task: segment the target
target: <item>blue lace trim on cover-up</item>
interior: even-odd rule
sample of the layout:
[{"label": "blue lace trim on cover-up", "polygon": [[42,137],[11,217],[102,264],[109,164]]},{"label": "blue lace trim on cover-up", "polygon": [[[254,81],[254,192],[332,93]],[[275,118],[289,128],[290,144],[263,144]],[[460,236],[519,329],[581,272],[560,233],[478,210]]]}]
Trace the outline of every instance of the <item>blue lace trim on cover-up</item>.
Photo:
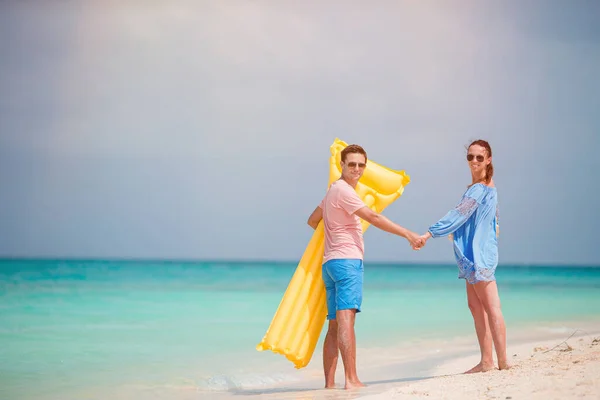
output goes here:
[{"label": "blue lace trim on cover-up", "polygon": [[464,256],[455,248],[455,250],[458,268],[459,271],[458,278],[465,279],[468,283],[473,284],[483,281],[495,281],[495,268],[485,268],[475,264]]}]

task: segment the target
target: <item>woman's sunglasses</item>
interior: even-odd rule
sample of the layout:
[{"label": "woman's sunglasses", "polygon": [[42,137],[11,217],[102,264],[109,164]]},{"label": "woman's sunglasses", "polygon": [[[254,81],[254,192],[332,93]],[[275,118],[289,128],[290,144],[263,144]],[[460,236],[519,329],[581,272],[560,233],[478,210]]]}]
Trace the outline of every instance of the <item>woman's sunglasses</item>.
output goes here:
[{"label": "woman's sunglasses", "polygon": [[475,157],[478,162],[483,162],[484,160],[484,156],[480,155],[478,155],[476,156],[472,154],[468,154],[466,158],[467,158],[468,161],[472,161]]}]

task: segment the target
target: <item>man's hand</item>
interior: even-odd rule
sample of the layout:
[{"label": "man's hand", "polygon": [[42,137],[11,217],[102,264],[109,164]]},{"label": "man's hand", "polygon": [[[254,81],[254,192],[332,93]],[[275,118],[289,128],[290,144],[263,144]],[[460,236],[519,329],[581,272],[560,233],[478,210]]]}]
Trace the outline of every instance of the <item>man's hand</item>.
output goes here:
[{"label": "man's hand", "polygon": [[413,246],[413,250],[418,250],[425,245],[428,239],[432,237],[430,232],[429,231],[424,234],[417,237],[419,238],[415,239],[421,244],[419,247]]},{"label": "man's hand", "polygon": [[409,232],[407,235],[407,239],[409,242],[413,250],[420,250],[425,244],[426,240],[423,239],[423,237],[414,232]]},{"label": "man's hand", "polygon": [[317,206],[308,219],[307,224],[316,230],[317,227],[323,217],[323,213],[321,207]]}]

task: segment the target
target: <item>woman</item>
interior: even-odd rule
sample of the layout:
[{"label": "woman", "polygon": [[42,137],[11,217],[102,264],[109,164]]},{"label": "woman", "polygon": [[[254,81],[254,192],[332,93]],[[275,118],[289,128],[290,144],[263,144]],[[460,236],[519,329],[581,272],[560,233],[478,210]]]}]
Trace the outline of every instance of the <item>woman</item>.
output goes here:
[{"label": "woman", "polygon": [[492,349],[492,341],[495,346],[499,369],[509,369],[506,352],[506,330],[495,278],[495,271],[498,260],[497,240],[498,228],[498,209],[497,192],[493,180],[492,151],[488,141],[478,140],[470,144],[467,151],[467,157],[473,181],[464,194],[460,203],[436,223],[429,228],[427,233],[421,236],[424,240],[449,235],[453,235],[454,251],[459,271],[459,278],[466,279],[466,288],[469,308],[472,314],[481,353],[481,362],[465,373],[485,372],[494,368]]}]

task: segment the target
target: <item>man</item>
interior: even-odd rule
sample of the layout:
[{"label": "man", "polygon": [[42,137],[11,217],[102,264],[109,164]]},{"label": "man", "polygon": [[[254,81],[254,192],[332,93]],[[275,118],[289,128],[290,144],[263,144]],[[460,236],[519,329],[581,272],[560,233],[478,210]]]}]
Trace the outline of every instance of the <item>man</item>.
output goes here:
[{"label": "man", "polygon": [[355,190],[357,184],[364,172],[367,161],[367,154],[361,146],[354,144],[343,149],[341,153],[341,165],[342,171],[340,179],[332,183],[328,191],[322,201],[309,217],[308,224],[315,230],[320,221],[324,219],[325,245],[322,273],[325,282],[329,325],[323,348],[323,363],[326,388],[335,388],[335,374],[338,358],[338,348],[341,353],[345,375],[345,390],[365,386],[358,378],[356,370],[356,346],[354,326],[356,313],[360,311],[363,287],[363,265],[364,245],[360,218],[380,229],[406,238],[414,249],[420,248],[423,244],[418,235],[394,223],[384,216],[373,211],[361,200]]}]

